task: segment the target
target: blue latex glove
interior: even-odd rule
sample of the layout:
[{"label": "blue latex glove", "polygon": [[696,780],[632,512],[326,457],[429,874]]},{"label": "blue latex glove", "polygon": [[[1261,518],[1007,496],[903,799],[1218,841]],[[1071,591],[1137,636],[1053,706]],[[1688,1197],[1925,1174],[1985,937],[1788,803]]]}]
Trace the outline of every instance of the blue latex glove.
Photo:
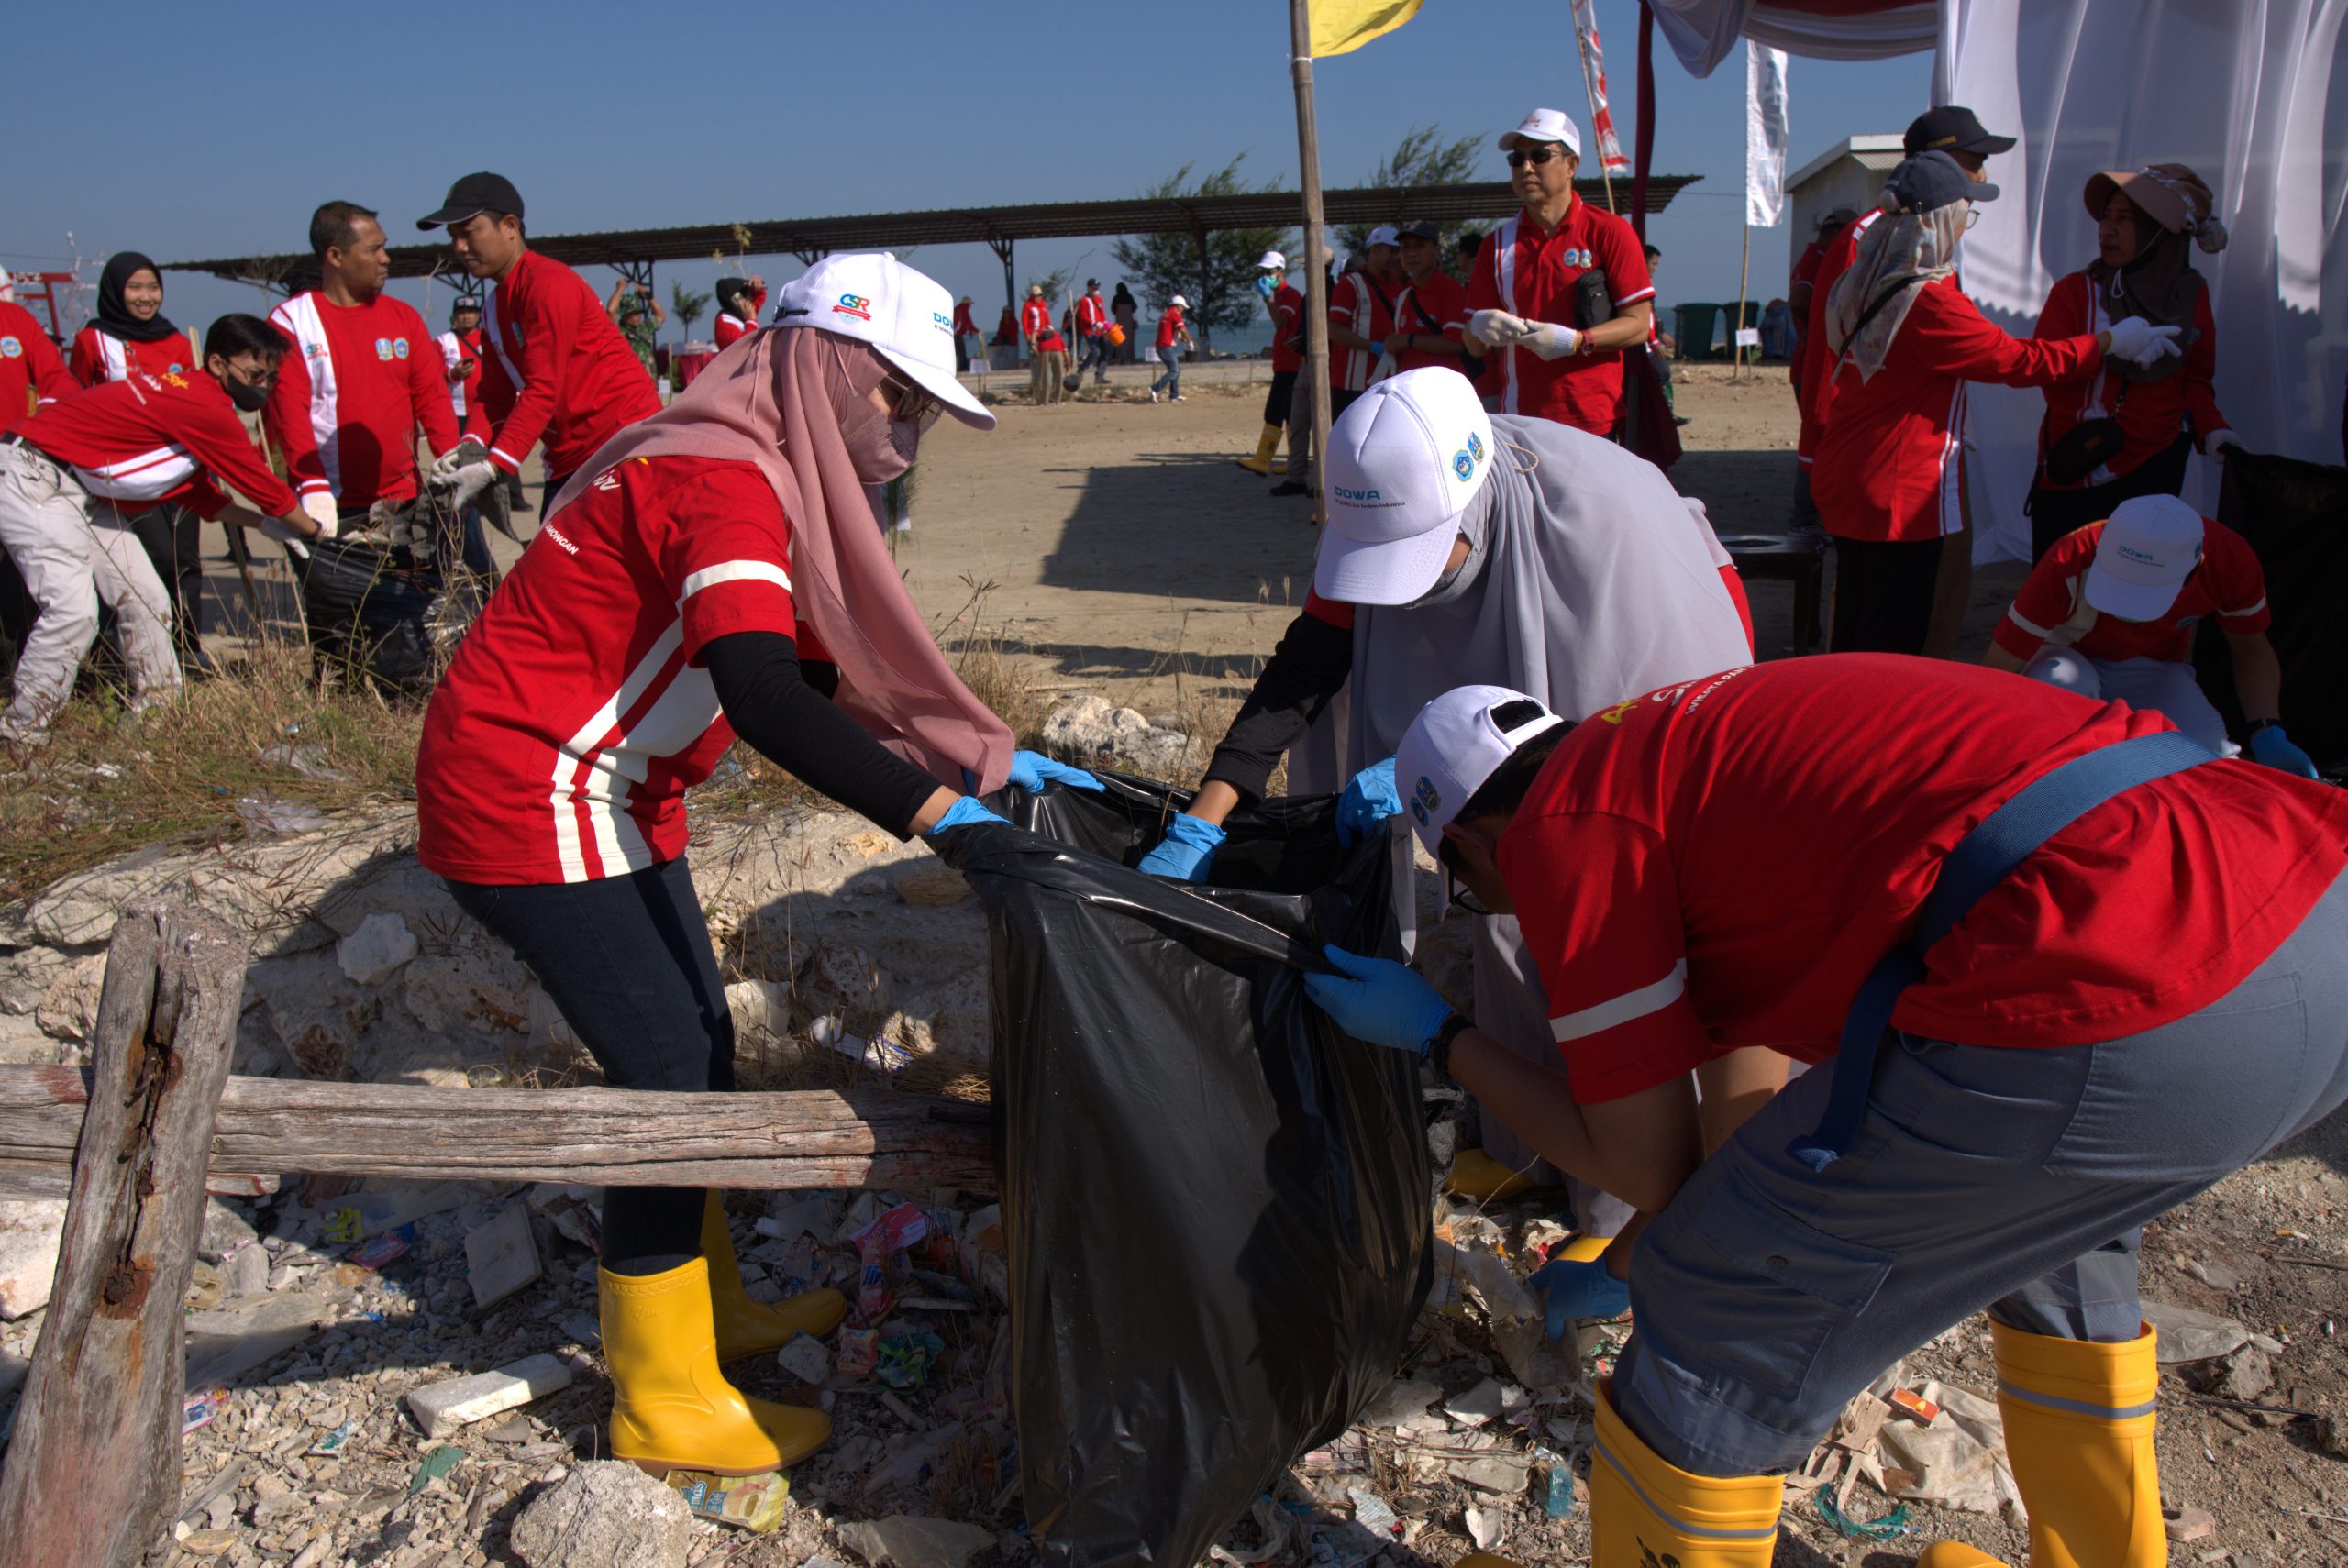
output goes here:
[{"label": "blue latex glove", "polygon": [[1186,813],[1174,816],[1161,843],[1139,862],[1136,868],[1146,873],[1191,883],[1202,882],[1208,874],[1213,853],[1225,840],[1225,832],[1219,826]]},{"label": "blue latex glove", "polygon": [[1037,793],[1046,782],[1098,791],[1104,789],[1103,784],[1091,773],[1061,763],[1036,752],[1019,750],[1013,752],[1007,782],[1030,793]]},{"label": "blue latex glove", "polygon": [[1363,1041],[1425,1057],[1435,1036],[1455,1011],[1424,978],[1401,963],[1354,955],[1333,945],[1324,948],[1328,961],[1344,973],[1337,976],[1307,974],[1303,981],[1310,999],[1330,1016],[1343,1032]]},{"label": "blue latex glove", "polygon": [[1545,1299],[1546,1336],[1553,1341],[1563,1340],[1567,1324],[1574,1320],[1612,1320],[1630,1309],[1627,1281],[1614,1278],[1602,1259],[1586,1262],[1561,1260],[1549,1263],[1528,1277],[1528,1286]]},{"label": "blue latex glove", "polygon": [[1279,280],[1267,272],[1258,276],[1256,284],[1257,291],[1260,296],[1268,300],[1273,297],[1277,291]]},{"label": "blue latex glove", "polygon": [[958,828],[981,823],[993,823],[1010,826],[1007,820],[990,810],[973,796],[965,795],[958,798],[940,819],[924,836],[933,838]]},{"label": "blue latex glove", "polygon": [[2318,778],[2318,772],[2309,756],[2287,738],[2280,725],[2271,725],[2252,736],[2246,748],[2250,756],[2259,763],[2311,779]]},{"label": "blue latex glove", "polygon": [[1394,782],[1394,758],[1390,757],[1360,770],[1346,787],[1337,808],[1335,829],[1341,844],[1349,845],[1367,833],[1376,831],[1383,819],[1399,814],[1403,810]]}]

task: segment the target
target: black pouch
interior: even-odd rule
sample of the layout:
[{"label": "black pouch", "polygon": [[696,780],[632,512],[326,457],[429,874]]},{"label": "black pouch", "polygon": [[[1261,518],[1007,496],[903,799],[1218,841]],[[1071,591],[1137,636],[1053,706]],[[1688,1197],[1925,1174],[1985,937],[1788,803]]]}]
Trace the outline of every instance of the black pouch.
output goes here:
[{"label": "black pouch", "polygon": [[2054,484],[2067,486],[2078,484],[2124,449],[2126,440],[2119,419],[2106,416],[2082,421],[2049,446],[2044,463],[2045,478]]},{"label": "black pouch", "polygon": [[1602,270],[1592,268],[1582,272],[1572,284],[1574,314],[1572,325],[1578,330],[1586,330],[1611,319],[1614,313],[1608,279]]},{"label": "black pouch", "polygon": [[1208,885],[1190,889],[1129,869],[1191,797],[1160,783],[1103,773],[1104,790],[1008,791],[1002,808],[1020,826],[977,824],[947,836],[939,853],[970,879],[988,914],[994,1116],[1012,1303],[1012,1386],[1026,1514],[1043,1560],[1077,1568],[1194,1563],[1302,1453],[1343,1431],[1392,1376],[1432,1280],[1431,1180],[1415,1062],[1342,1035],[1303,992],[1325,943],[1398,958],[1411,906],[1401,820],[1349,847],[1336,841],[1335,796],[1271,801],[1232,815]]}]

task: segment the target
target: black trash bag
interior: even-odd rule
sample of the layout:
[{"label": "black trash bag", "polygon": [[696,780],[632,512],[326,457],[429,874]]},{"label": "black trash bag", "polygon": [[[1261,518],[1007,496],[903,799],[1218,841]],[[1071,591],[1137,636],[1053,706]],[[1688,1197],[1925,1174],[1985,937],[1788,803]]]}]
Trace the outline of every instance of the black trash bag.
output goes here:
[{"label": "black trash bag", "polygon": [[[2224,458],[2219,519],[2246,537],[2262,563],[2274,620],[2268,633],[2282,669],[2281,718],[2289,737],[2330,774],[2348,764],[2348,704],[2339,697],[2348,677],[2348,468],[2236,449]],[[2213,617],[2197,634],[2195,655],[2198,680],[2238,742],[2243,735],[2243,720],[2235,693],[2230,648]]]},{"label": "black trash bag", "polygon": [[1105,791],[1009,792],[1006,814],[1036,830],[980,824],[948,836],[942,854],[969,875],[989,914],[994,1115],[1012,1297],[1013,1382],[1025,1508],[1038,1546],[1072,1568],[1147,1563],[1190,1568],[1304,1452],[1338,1435],[1392,1377],[1432,1280],[1431,1181],[1416,1066],[1407,1056],[1344,1037],[1303,994],[1302,969],[1325,969],[1324,944],[1399,958],[1410,893],[1387,834],[1346,849],[1335,837],[1335,798],[1275,800],[1233,817],[1209,887],[1193,890],[1125,868],[1154,845],[1189,792],[1104,773]]},{"label": "black trash bag", "polygon": [[437,668],[431,632],[442,584],[438,569],[417,562],[408,550],[338,539],[309,541],[307,560],[294,559],[313,654],[323,666],[366,677],[397,692],[415,695],[430,688]]}]

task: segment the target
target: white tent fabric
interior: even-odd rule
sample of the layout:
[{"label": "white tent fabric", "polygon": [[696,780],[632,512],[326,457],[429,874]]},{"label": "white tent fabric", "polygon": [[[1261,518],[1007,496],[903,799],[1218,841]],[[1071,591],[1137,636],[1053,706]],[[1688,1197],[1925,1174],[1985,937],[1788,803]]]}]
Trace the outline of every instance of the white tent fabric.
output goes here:
[{"label": "white tent fabric", "polygon": [[[2188,163],[2211,185],[2232,239],[2225,252],[2195,257],[2209,283],[2218,332],[2218,403],[2251,449],[2341,462],[2342,397],[2348,369],[2348,59],[2341,49],[2348,0],[1944,0],[1937,95],[1972,107],[1986,125],[2021,139],[1988,171],[2002,190],[1962,247],[1965,290],[2007,331],[2030,334],[2052,282],[2093,259],[2096,238],[2081,196],[2090,173],[2165,160]],[[1968,397],[1968,491],[1978,561],[2028,558],[2030,533],[2021,507],[2032,475],[2043,399],[2038,392],[1977,386]],[[2196,458],[2186,498],[2215,510],[2216,464]]]},{"label": "white tent fabric", "polygon": [[1647,0],[1660,30],[1682,66],[1698,78],[1708,76],[1742,39],[1806,57],[1855,60],[1876,59],[1933,49],[1941,39],[1939,7],[1931,2],[1891,6],[1882,10],[1854,16],[1818,15],[1746,0]]}]

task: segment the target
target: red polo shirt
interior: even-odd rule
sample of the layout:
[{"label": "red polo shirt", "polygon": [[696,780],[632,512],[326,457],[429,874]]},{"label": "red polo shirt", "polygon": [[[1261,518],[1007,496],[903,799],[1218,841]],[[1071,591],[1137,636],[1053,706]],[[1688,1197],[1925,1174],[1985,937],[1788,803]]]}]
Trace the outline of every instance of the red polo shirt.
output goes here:
[{"label": "red polo shirt", "polygon": [[2005,618],[1993,629],[1993,641],[2010,655],[2027,660],[2050,638],[2088,657],[2117,661],[2141,657],[2189,663],[2194,625],[2213,614],[2225,633],[2243,636],[2265,631],[2272,622],[2262,565],[2246,538],[2216,520],[2204,518],[2204,553],[2165,615],[2137,624],[2098,613],[2084,602],[2084,581],[2106,524],[2099,521],[2059,538],[2033,568]]},{"label": "red polo shirt", "polygon": [[1275,373],[1300,371],[1303,366],[1305,356],[1301,342],[1306,300],[1304,293],[1284,281],[1272,296],[1270,306],[1274,334],[1271,367]]},{"label": "red polo shirt", "polygon": [[[1983,668],[1896,656],[1852,654],[1750,666],[1628,701],[1576,726],[1543,770],[1502,840],[1498,859],[1548,999],[1554,1032],[1578,1099],[1589,1104],[1639,1093],[1734,1048],[1763,1044],[1812,1063],[1831,1055],[1858,985],[1882,955],[1908,937],[1941,861],[1966,833],[2037,777],[2098,745],[2172,728],[2165,718]],[[1903,993],[1891,1022],[1910,1033],[1985,1046],[2052,1047],[2110,1041],[2176,1021],[2221,998],[2277,948],[2348,866],[2348,792],[2243,761],[2215,761],[2123,792],[2066,826],[1979,901],[1927,955],[1927,977]]]},{"label": "red polo shirt", "polygon": [[0,434],[4,434],[40,407],[80,391],[55,346],[28,310],[12,302],[0,301]]},{"label": "red polo shirt", "polygon": [[[1410,282],[1398,299],[1395,310],[1395,330],[1400,333],[1441,337],[1454,345],[1461,344],[1469,310],[1468,286],[1437,269],[1424,278]],[[1403,371],[1435,365],[1465,372],[1460,356],[1413,349],[1398,356],[1399,370]]]},{"label": "red polo shirt", "polygon": [[[2122,451],[2078,482],[2080,487],[2108,483],[2132,471],[2188,433],[2205,444],[2210,433],[2229,426],[2213,396],[2216,351],[2214,322],[2205,287],[2196,302],[2193,340],[2184,348],[2183,363],[2157,381],[2128,382],[2109,370],[2087,380],[2045,389],[2046,414],[2040,431],[2040,457],[2083,420],[2110,416],[2118,420],[2124,441]],[[2053,286],[2034,332],[2040,338],[2099,333],[2113,325],[2113,317],[2084,272],[2060,278]]]},{"label": "red polo shirt", "polygon": [[[1556,229],[1545,232],[1522,212],[1507,219],[1487,238],[1468,289],[1468,310],[1498,309],[1531,321],[1575,326],[1574,284],[1587,271],[1600,270],[1607,280],[1607,296],[1615,310],[1655,298],[1641,243],[1629,223],[1611,214],[1595,211],[1577,196]],[[1483,392],[1500,398],[1500,411],[1545,417],[1602,436],[1611,435],[1620,418],[1623,376],[1620,350],[1607,350],[1547,360],[1512,345],[1488,354]]]},{"label": "red polo shirt", "polygon": [[509,471],[518,470],[533,445],[543,440],[548,477],[564,477],[580,467],[617,430],[660,409],[652,380],[593,291],[570,269],[535,251],[526,251],[486,299],[482,339],[486,349],[478,408],[468,427],[484,436],[493,463]]}]

